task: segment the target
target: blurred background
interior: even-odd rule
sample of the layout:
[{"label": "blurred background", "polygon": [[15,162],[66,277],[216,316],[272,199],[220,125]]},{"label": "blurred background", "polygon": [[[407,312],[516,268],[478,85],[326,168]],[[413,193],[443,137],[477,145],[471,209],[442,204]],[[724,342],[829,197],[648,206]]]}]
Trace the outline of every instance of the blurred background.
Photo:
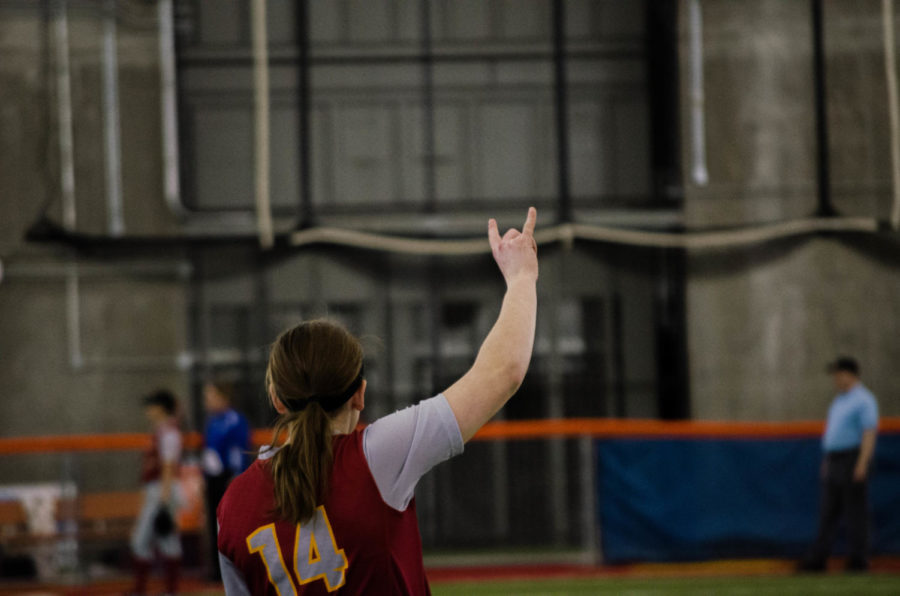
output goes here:
[{"label": "blurred background", "polygon": [[[258,429],[274,420],[262,392],[267,347],[282,328],[323,315],[342,321],[364,340],[369,391],[367,421],[437,393],[466,371],[499,309],[504,285],[489,255],[392,250],[334,242],[303,243],[303,232],[325,227],[429,241],[483,238],[488,216],[519,227],[529,204],[539,207],[539,228],[642,231],[642,243],[558,236],[541,246],[540,306],[535,354],[525,385],[499,416],[504,419],[591,418],[781,422],[822,419],[834,392],[824,364],[840,353],[855,354],[885,416],[900,416],[900,276],[896,235],[890,230],[895,194],[883,6],[879,0],[314,0],[265,3],[267,161],[261,171],[252,4],[236,0],[0,0],[0,434],[4,437],[145,432],[139,397],[162,386],[181,397],[185,429],[201,428],[203,383],[215,374],[238,384],[236,404]],[[426,549],[552,549],[596,560],[602,555],[596,442],[586,437],[478,442],[422,480],[417,499]],[[0,484],[61,483],[85,494],[135,491],[138,452],[121,449],[19,453],[0,456]],[[833,219],[833,229],[716,247],[666,245],[653,239],[809,220]]]}]

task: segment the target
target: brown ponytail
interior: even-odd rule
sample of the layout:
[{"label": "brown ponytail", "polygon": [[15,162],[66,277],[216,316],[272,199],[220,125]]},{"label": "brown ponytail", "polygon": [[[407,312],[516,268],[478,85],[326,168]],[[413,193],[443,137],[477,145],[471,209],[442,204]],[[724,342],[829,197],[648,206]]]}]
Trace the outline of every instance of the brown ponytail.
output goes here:
[{"label": "brown ponytail", "polygon": [[270,460],[274,484],[275,509],[278,516],[293,523],[303,523],[309,520],[324,498],[329,485],[332,465],[332,419],[342,408],[327,413],[319,403],[309,398],[316,396],[338,395],[350,388],[362,370],[363,350],[358,340],[338,324],[323,319],[303,323],[282,333],[271,349],[266,377],[267,389],[291,411],[281,416],[274,429],[272,447],[283,433],[289,438]]}]

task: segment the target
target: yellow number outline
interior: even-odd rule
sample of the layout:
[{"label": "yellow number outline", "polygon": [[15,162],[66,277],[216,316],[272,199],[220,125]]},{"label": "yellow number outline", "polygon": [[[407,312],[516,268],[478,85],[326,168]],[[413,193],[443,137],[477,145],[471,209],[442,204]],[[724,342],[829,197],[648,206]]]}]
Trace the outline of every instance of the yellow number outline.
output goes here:
[{"label": "yellow number outline", "polygon": [[[302,526],[298,524],[295,535],[295,546],[294,569],[297,578],[302,585],[321,579],[325,582],[325,585],[328,592],[334,591],[342,587],[346,582],[346,571],[349,565],[344,550],[338,547],[330,521],[324,508],[321,504],[315,511],[321,512],[321,516],[326,525],[333,552],[341,557],[342,565],[333,569],[341,571],[341,580],[339,584],[332,587],[326,572],[321,573],[304,580],[297,566],[300,555],[300,542]],[[311,565],[321,561],[321,551],[315,538],[315,533],[313,532],[310,537],[310,552],[305,555]],[[316,552],[316,560],[314,561],[312,557],[312,552],[314,548]]]},{"label": "yellow number outline", "polygon": [[[295,575],[292,576],[285,562],[278,538],[274,522],[256,529],[245,539],[250,554],[259,553],[266,570],[269,581],[274,587],[279,596],[290,596],[282,593],[278,583],[274,580],[270,566],[270,562],[265,555],[266,546],[273,542],[283,572],[293,592],[293,596],[297,596],[299,589],[295,583],[295,577],[301,586],[320,579],[324,581],[327,592],[334,592],[346,584],[346,571],[349,566],[344,550],[338,547],[331,524],[324,507],[319,505],[313,518],[308,525],[310,533],[310,544],[309,552],[301,554],[300,544],[302,525],[298,524],[295,529],[293,570]],[[332,552],[340,557],[341,565],[333,569],[322,572],[308,578],[303,578],[298,565],[301,556],[306,557],[308,566],[313,566],[322,563],[321,550],[314,531],[315,519],[319,514],[324,522],[332,548]],[[329,571],[341,571],[341,579],[339,584],[332,586],[328,576]],[[258,546],[253,546],[254,538],[263,533],[269,533]]]},{"label": "yellow number outline", "polygon": [[250,554],[259,553],[266,570],[269,581],[274,587],[279,596],[287,596],[282,593],[277,582],[273,579],[269,563],[265,555],[264,551],[266,544],[264,543],[256,547],[252,546],[251,542],[256,535],[268,530],[274,543],[282,570],[287,578],[292,590],[294,596],[298,595],[292,578],[285,563],[278,539],[274,522],[257,529],[247,537],[246,542]]}]

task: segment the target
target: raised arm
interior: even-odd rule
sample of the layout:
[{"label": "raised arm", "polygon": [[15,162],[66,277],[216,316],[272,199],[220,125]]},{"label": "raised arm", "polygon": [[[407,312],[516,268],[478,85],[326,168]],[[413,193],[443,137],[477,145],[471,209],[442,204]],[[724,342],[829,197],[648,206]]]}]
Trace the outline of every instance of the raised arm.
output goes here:
[{"label": "raised arm", "polygon": [[531,207],[521,232],[511,228],[501,239],[494,219],[489,220],[488,236],[494,258],[506,282],[507,288],[498,318],[482,345],[471,369],[444,392],[458,423],[464,441],[468,441],[506,402],[517,391],[524,378],[531,358],[535,331],[537,298],[536,283],[538,275],[537,246],[533,236],[537,216],[536,209]]}]

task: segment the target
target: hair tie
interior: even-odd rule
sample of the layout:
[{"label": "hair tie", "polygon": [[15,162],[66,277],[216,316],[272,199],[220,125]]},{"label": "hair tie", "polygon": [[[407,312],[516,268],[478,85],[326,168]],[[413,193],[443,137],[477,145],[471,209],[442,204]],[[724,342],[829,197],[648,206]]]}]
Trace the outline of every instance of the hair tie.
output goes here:
[{"label": "hair tie", "polygon": [[359,373],[353,381],[342,393],[333,395],[314,395],[302,400],[284,400],[279,397],[279,400],[289,411],[294,413],[302,411],[311,403],[316,403],[320,405],[325,412],[330,412],[339,408],[351,398],[356,392],[362,383],[364,376],[364,364],[362,364]]}]

